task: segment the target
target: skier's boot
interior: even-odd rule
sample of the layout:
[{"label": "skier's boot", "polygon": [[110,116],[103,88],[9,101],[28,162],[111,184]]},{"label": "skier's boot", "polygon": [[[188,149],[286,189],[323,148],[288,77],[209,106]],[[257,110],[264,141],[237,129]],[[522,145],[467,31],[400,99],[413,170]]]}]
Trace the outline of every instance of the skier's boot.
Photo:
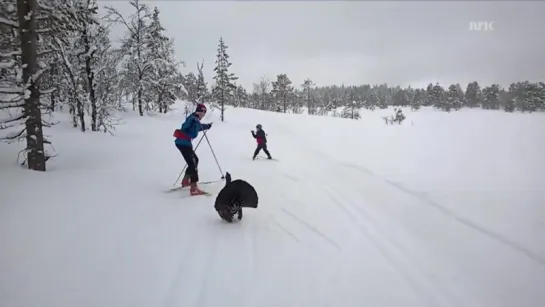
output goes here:
[{"label": "skier's boot", "polygon": [[256,158],[256,156],[254,156],[253,155],[252,160],[255,160]]},{"label": "skier's boot", "polygon": [[191,183],[190,191],[190,195],[192,195],[193,196],[206,194],[206,192],[200,189],[197,185],[197,183]]},{"label": "skier's boot", "polygon": [[273,158],[269,155],[267,159],[271,160]]},{"label": "skier's boot", "polygon": [[184,176],[184,178],[182,180],[181,184],[182,188],[189,186],[190,186],[191,182],[190,184],[190,177],[188,176]]}]

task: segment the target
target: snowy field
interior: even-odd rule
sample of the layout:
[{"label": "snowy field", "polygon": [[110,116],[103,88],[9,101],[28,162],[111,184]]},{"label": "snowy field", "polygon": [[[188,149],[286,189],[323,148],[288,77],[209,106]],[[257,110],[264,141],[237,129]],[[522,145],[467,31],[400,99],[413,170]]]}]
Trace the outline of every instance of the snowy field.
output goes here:
[{"label": "snowy field", "polygon": [[[130,114],[114,136],[98,133],[82,133],[70,127],[68,119],[50,130],[58,157],[49,162],[47,173],[29,172],[14,163],[20,146],[0,144],[0,307],[230,307],[332,307],[444,307],[538,307],[545,301],[545,114],[509,114],[502,111],[464,110],[450,114],[432,110],[406,111],[407,120],[400,126],[386,126],[381,118],[385,111],[364,112],[360,121],[328,117],[282,114],[243,109],[228,109],[225,122],[219,122],[217,112],[206,116],[215,123],[208,135],[223,170],[251,183],[261,196],[258,210],[246,209],[241,223],[227,224],[218,217],[210,197],[182,198],[188,191],[166,194],[185,163],[173,145],[172,132],[183,120],[182,112],[141,118]],[[260,122],[268,134],[270,152],[280,161],[250,160],[256,143],[249,132]],[[199,147],[201,180],[215,180],[221,176],[206,142]],[[222,189],[223,182],[202,187],[213,193]]]}]

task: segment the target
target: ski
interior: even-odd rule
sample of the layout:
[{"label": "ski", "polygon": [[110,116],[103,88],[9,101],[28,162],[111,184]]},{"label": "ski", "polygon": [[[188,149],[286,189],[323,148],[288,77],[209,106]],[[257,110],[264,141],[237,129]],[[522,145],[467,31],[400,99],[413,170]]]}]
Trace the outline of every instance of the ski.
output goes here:
[{"label": "ski", "polygon": [[[200,185],[204,185],[216,183],[224,181],[224,179],[218,179],[220,180],[206,181],[197,183]],[[178,186],[165,191],[165,193],[169,193],[183,190],[183,189],[187,187]]]},{"label": "ski", "polygon": [[275,161],[279,162],[279,160],[274,158],[270,159],[263,157],[259,156],[254,160],[268,160]]},{"label": "ski", "polygon": [[212,196],[215,194],[211,194],[213,193],[202,191],[205,193],[201,194],[193,195],[190,194],[181,196],[180,198],[186,198],[202,196]]}]

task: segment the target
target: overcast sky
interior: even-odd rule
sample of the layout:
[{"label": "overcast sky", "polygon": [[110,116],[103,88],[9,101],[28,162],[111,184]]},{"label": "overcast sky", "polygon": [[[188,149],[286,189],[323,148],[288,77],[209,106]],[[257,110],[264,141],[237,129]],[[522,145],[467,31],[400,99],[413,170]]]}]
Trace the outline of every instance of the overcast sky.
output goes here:
[{"label": "overcast sky", "polygon": [[[159,7],[162,22],[169,36],[174,38],[177,58],[188,63],[183,72],[196,71],[196,62],[205,60],[205,78],[211,83],[218,39],[223,35],[232,63],[231,69],[239,78],[238,83],[249,89],[264,76],[272,80],[280,73],[286,73],[295,85],[300,85],[307,76],[320,86],[335,84],[357,85],[383,83],[424,87],[429,82],[447,84],[460,82],[464,85],[475,79],[483,84],[497,83],[506,86],[513,81],[545,81],[545,2],[501,1],[455,2],[427,1],[380,2],[364,1],[264,1],[194,1],[172,0],[167,1],[144,1],[147,5]],[[127,1],[98,0],[99,5],[112,5],[128,15],[131,11]],[[470,31],[470,21],[494,22],[491,31]],[[117,36],[123,34],[123,28],[117,27],[113,33]]]}]

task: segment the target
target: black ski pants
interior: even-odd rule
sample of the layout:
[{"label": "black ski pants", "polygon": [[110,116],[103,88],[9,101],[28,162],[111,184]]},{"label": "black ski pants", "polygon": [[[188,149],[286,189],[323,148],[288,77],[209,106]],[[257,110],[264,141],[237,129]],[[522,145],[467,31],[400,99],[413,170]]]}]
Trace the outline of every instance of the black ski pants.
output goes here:
[{"label": "black ski pants", "polygon": [[271,156],[269,150],[268,152],[267,145],[265,144],[258,144],[258,145],[255,151],[253,156],[254,158],[257,157],[257,156],[261,150],[262,149],[269,158]]},{"label": "black ski pants", "polygon": [[187,164],[187,166],[184,177],[190,177],[191,182],[196,184],[199,180],[198,171],[198,167],[199,159],[191,146],[186,146],[176,145],[176,146],[182,155],[184,159]]}]

